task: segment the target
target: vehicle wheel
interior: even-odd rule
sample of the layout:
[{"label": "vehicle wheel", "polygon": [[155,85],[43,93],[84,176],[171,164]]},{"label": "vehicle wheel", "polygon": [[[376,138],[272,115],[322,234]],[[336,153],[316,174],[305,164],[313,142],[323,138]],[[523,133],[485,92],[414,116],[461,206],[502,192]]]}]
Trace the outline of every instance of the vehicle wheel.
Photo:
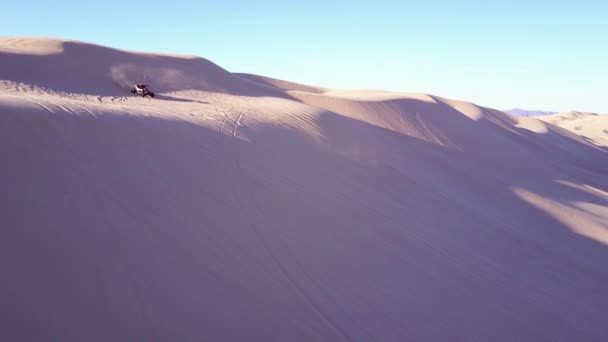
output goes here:
[{"label": "vehicle wheel", "polygon": [[152,97],[155,97],[155,94],[154,93],[150,93],[151,98]]}]

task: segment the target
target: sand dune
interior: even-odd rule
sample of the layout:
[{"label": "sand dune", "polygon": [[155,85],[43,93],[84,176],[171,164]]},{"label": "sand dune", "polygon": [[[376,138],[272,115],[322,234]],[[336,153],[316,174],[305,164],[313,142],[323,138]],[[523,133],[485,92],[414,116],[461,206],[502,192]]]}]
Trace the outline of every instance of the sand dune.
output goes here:
[{"label": "sand dune", "polygon": [[595,144],[604,146],[608,146],[608,115],[600,115],[595,113],[581,112],[565,112],[541,118],[538,118],[542,120],[566,129],[591,140]]},{"label": "sand dune", "polygon": [[[253,75],[233,74],[204,59],[124,51],[79,42],[29,38],[1,38],[0,43],[0,129],[3,189],[1,197],[0,266],[4,275],[0,284],[0,341],[604,341],[608,340],[608,155],[605,148],[566,130],[536,119],[512,117],[500,111],[433,95],[323,89]],[[154,100],[131,95],[126,88],[143,77],[159,94]]]}]

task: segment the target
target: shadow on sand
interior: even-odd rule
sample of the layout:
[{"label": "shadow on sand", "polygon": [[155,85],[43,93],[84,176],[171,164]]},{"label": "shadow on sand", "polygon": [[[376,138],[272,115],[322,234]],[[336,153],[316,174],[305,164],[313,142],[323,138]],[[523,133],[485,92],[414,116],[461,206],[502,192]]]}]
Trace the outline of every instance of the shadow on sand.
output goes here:
[{"label": "shadow on sand", "polygon": [[[94,118],[55,115],[51,123],[44,112],[11,112],[1,116],[3,168],[0,173],[6,182],[0,204],[4,211],[0,236],[0,266],[7,273],[0,285],[2,340],[89,340],[93,337],[115,341],[220,340],[342,341],[399,340],[607,340],[608,277],[606,245],[575,233],[551,215],[521,199],[512,190],[522,189],[559,203],[588,203],[605,207],[606,200],[557,182],[585,183],[606,191],[606,154],[551,134],[541,135],[522,130],[502,132],[460,114],[450,115],[450,128],[467,130],[468,135],[455,134],[453,142],[461,151],[432,144],[328,111],[317,122],[326,140],[322,146],[290,129],[276,127],[243,128],[251,144],[190,123],[145,117],[110,116]],[[508,142],[513,151],[497,151],[483,145],[486,137]],[[427,120],[442,120],[452,109],[446,109]],[[427,103],[407,103],[423,113]],[[547,149],[557,143],[559,150]]]}]

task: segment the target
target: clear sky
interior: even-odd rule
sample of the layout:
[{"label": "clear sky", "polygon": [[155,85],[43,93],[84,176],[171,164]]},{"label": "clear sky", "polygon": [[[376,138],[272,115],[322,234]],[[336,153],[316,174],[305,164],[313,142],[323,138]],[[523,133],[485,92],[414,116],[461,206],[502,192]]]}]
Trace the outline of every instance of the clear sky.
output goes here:
[{"label": "clear sky", "polygon": [[88,1],[15,1],[5,0],[0,13],[0,36],[46,36],[76,39],[124,49],[195,54],[207,58],[231,71],[255,73],[302,83],[339,88],[358,88],[421,92],[474,102],[499,109],[515,107],[561,111],[573,109],[608,113],[608,1],[519,1],[421,1],[322,1],[318,0],[296,1],[158,1],[154,0]]}]

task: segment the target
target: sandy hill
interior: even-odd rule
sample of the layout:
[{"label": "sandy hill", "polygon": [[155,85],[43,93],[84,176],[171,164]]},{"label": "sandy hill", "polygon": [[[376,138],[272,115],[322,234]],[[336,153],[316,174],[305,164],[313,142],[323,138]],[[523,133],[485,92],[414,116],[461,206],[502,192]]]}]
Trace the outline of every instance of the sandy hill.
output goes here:
[{"label": "sandy hill", "polygon": [[588,139],[598,145],[608,146],[608,115],[602,115],[594,113],[582,112],[576,112],[572,111],[539,118],[542,120],[571,131]]},{"label": "sandy hill", "polygon": [[[0,267],[4,275],[0,284],[0,341],[472,341],[606,341],[608,337],[608,205],[608,156],[605,149],[567,130],[536,119],[512,117],[499,111],[432,95],[323,89],[254,75],[233,74],[204,59],[124,51],[79,42],[29,38],[1,38],[0,43],[0,129],[3,188],[0,197]],[[154,99],[131,96],[127,87],[138,80],[147,82],[159,95]]]}]

